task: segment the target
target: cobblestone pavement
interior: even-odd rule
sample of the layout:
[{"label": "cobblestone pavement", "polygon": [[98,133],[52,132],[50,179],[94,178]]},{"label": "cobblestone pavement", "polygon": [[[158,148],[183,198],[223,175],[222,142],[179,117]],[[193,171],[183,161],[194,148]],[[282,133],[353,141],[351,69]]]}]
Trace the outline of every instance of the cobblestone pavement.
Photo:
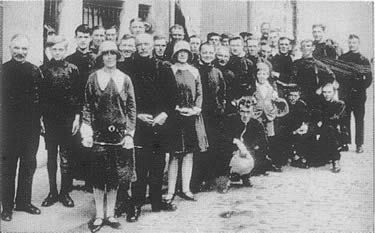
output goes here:
[{"label": "cobblestone pavement", "polygon": [[[251,177],[254,188],[235,188],[225,195],[214,192],[196,194],[198,202],[190,202],[184,201],[177,197],[175,201],[178,207],[178,211],[171,213],[166,212],[152,213],[149,205],[145,207],[139,222],[135,223],[127,223],[124,218],[120,218],[122,225],[122,230],[113,230],[106,226],[99,232],[246,232],[374,232],[373,191],[373,115],[372,100],[367,103],[365,154],[357,154],[352,150],[356,149],[351,145],[351,151],[342,153],[342,171],[336,175],[329,171],[329,166],[308,169],[308,170],[286,167],[283,173],[271,173],[266,177]],[[42,216],[33,216],[20,212],[14,212],[13,221],[9,223],[1,222],[2,232],[88,232],[87,221],[94,216],[94,204],[92,195],[81,191],[73,191],[71,196],[75,201],[76,207],[68,209],[63,207],[60,203],[48,208],[41,208]],[[48,181],[46,167],[40,164],[34,179],[33,203],[39,206],[48,191]],[[228,218],[220,217],[224,213],[230,213]],[[42,158],[45,153],[42,149],[38,158]]]}]

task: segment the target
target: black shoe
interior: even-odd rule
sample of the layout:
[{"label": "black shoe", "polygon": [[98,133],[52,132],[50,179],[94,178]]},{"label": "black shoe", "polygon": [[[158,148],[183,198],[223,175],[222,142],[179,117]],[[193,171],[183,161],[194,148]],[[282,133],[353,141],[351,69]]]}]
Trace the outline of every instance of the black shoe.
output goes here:
[{"label": "black shoe", "polygon": [[114,229],[118,229],[122,226],[121,225],[116,218],[112,216],[113,217],[108,217],[104,220],[104,224],[109,226]]},{"label": "black shoe", "polygon": [[93,193],[93,189],[91,185],[87,184],[85,184],[82,188],[82,189],[84,192]]},{"label": "black shoe", "polygon": [[301,162],[299,166],[301,168],[306,169],[310,168],[310,167],[306,160],[302,159],[304,160],[301,160]]},{"label": "black shoe", "polygon": [[[102,227],[104,223],[103,219],[101,218],[95,218],[97,219],[93,219],[88,223],[88,227],[91,232],[94,233],[100,230]],[[95,225],[94,222],[98,219],[100,219],[101,220],[99,225]]]},{"label": "black shoe", "polygon": [[140,213],[140,210],[138,215],[137,217],[136,214],[136,208],[132,205],[131,205],[127,208],[126,212],[127,216],[126,217],[126,221],[130,223],[135,222],[139,221],[138,220],[138,218]]},{"label": "black shoe", "polygon": [[152,212],[158,212],[163,211],[172,212],[177,210],[177,206],[171,203],[163,202],[162,202],[156,207],[152,207]]},{"label": "black shoe", "polygon": [[235,182],[239,182],[240,180],[240,175],[236,173],[231,173],[229,177],[230,181]]},{"label": "black shoe", "polygon": [[195,199],[193,194],[190,192],[181,192],[180,197],[186,200],[191,201],[196,201],[196,199]]},{"label": "black shoe", "polygon": [[363,146],[361,145],[357,145],[356,152],[357,153],[363,153],[364,151]]},{"label": "black shoe", "polygon": [[332,171],[333,173],[337,173],[341,171],[341,169],[340,165],[339,160],[336,160],[332,162]]},{"label": "black shoe", "polygon": [[349,148],[347,144],[343,144],[345,145],[342,145],[340,151],[344,151],[345,152],[349,151]]},{"label": "black shoe", "polygon": [[270,171],[275,172],[282,172],[282,171],[281,167],[279,167],[277,166],[272,164],[270,170]]},{"label": "black shoe", "polygon": [[43,201],[41,205],[43,207],[48,207],[53,205],[54,204],[58,201],[58,197],[57,193],[55,194],[50,192],[48,195]]},{"label": "black shoe", "polygon": [[253,186],[248,178],[244,178],[243,180],[242,178],[242,185],[245,187],[253,187]]},{"label": "black shoe", "polygon": [[41,213],[40,209],[30,203],[31,204],[28,204],[24,206],[16,206],[15,211],[21,211],[26,212],[30,214],[36,215],[40,215]]},{"label": "black shoe", "polygon": [[115,212],[115,217],[117,217],[117,218],[122,216],[123,213],[126,213],[127,205],[126,206],[125,202],[121,202],[117,207],[116,205]]},{"label": "black shoe", "polygon": [[59,202],[60,202],[66,207],[74,207],[74,202],[71,198],[69,194],[68,193],[66,194],[60,194],[59,197]]},{"label": "black shoe", "polygon": [[293,159],[290,164],[290,166],[295,167],[299,167],[300,166],[299,161],[299,159]]},{"label": "black shoe", "polygon": [[208,192],[214,190],[215,187],[214,186],[213,182],[204,182],[200,187],[200,192]]},{"label": "black shoe", "polygon": [[134,215],[135,221],[139,221],[138,220],[141,214],[142,210],[142,206],[140,204],[139,206],[135,206],[135,211]]},{"label": "black shoe", "polygon": [[7,211],[3,210],[1,214],[1,219],[4,221],[11,221],[12,219],[12,211]]}]

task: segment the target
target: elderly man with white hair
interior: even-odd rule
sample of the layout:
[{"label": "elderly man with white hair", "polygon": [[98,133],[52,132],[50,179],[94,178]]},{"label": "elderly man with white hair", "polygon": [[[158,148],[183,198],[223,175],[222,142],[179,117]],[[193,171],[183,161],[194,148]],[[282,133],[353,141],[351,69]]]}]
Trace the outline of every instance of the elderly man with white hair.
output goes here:
[{"label": "elderly man with white hair", "polygon": [[162,190],[163,173],[165,165],[165,154],[170,151],[170,143],[171,119],[174,114],[176,92],[177,88],[174,80],[165,75],[161,75],[157,67],[155,58],[153,56],[153,39],[151,35],[147,34],[139,34],[136,38],[136,51],[132,68],[133,72],[132,80],[134,85],[136,97],[137,111],[137,121],[135,137],[136,153],[136,169],[137,179],[132,188],[133,202],[136,206],[135,217],[138,218],[141,212],[141,207],[145,204],[146,194],[146,188],[149,184],[149,188],[152,212],[167,211],[173,211],[177,209],[173,204],[162,201]]}]

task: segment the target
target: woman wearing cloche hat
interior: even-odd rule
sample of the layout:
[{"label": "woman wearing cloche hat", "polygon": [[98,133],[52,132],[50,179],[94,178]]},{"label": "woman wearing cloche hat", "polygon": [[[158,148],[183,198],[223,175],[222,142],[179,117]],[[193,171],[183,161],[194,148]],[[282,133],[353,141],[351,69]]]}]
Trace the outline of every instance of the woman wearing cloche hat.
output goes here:
[{"label": "woman wearing cloche hat", "polygon": [[[130,182],[134,179],[133,164],[133,155],[132,151],[134,147],[133,140],[136,118],[136,110],[134,90],[130,78],[116,68],[117,59],[120,55],[114,42],[110,41],[104,41],[99,48],[100,55],[103,59],[104,67],[91,74],[87,82],[85,92],[85,100],[83,110],[83,120],[81,128],[82,144],[90,149],[92,156],[92,175],[91,173],[96,210],[96,218],[89,222],[89,227],[92,232],[99,231],[103,224],[109,225],[113,228],[119,228],[120,224],[114,216],[114,212],[116,200],[117,190],[119,182]],[[105,205],[104,199],[106,195],[107,200]],[[123,167],[119,164],[127,164]],[[106,219],[104,215],[106,212]]]},{"label": "woman wearing cloche hat", "polygon": [[200,77],[198,70],[189,64],[193,57],[191,52],[189,43],[185,41],[180,41],[175,44],[172,59],[174,63],[171,67],[170,74],[174,76],[177,84],[177,93],[175,134],[174,146],[169,165],[168,184],[168,195],[164,198],[168,201],[173,200],[175,193],[175,189],[178,171],[178,161],[182,159],[182,197],[187,200],[195,201],[194,197],[190,189],[190,185],[193,163],[193,153],[199,151],[205,151],[208,146],[207,139],[201,114],[202,98],[202,87]]}]

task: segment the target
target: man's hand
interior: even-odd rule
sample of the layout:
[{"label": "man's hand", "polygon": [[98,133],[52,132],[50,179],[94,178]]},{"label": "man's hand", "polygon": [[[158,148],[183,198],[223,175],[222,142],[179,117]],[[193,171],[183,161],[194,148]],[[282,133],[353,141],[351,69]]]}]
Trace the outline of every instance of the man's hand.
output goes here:
[{"label": "man's hand", "polygon": [[161,113],[157,116],[154,118],[152,126],[159,125],[163,125],[166,121],[168,117],[168,115],[164,112]]},{"label": "man's hand", "polygon": [[153,115],[147,114],[139,114],[138,113],[137,118],[146,123],[150,125],[152,125],[154,121],[153,117],[151,116]]},{"label": "man's hand", "polygon": [[122,147],[126,149],[132,149],[134,148],[134,144],[133,137],[129,136],[131,135],[126,135],[124,139],[123,138],[123,142]]},{"label": "man's hand", "polygon": [[91,137],[85,137],[87,138],[83,138],[82,143],[83,146],[87,148],[91,148],[93,145],[93,138]]}]

